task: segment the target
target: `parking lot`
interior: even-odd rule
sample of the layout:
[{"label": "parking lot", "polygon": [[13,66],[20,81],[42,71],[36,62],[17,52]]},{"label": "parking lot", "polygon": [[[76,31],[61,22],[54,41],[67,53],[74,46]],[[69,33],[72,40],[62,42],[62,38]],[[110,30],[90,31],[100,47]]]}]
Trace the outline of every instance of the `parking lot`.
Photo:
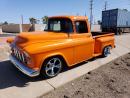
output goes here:
[{"label": "parking lot", "polygon": [[129,38],[130,40],[130,34],[125,34],[121,36],[116,36],[116,48],[112,50],[112,52],[110,56],[106,58],[96,58],[93,60],[91,60],[82,64],[78,65],[78,67],[73,68],[63,72],[61,74],[54,78],[46,80],[45,81],[42,77],[30,78],[24,75],[15,68],[13,66],[8,59],[9,54],[8,52],[9,50],[7,42],[6,44],[7,37],[0,37],[0,98],[34,98],[39,97],[69,82],[89,72],[90,71],[95,69],[117,58],[125,54],[130,52],[130,43]]}]

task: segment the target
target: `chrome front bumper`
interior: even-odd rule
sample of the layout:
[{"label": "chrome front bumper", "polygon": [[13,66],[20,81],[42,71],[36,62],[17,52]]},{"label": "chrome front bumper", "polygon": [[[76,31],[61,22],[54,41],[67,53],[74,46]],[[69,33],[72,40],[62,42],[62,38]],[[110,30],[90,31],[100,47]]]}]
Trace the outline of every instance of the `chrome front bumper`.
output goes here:
[{"label": "chrome front bumper", "polygon": [[17,59],[10,55],[10,59],[12,63],[13,63],[16,68],[17,68],[22,72],[30,77],[34,77],[39,75],[41,73],[38,71],[36,71],[29,68],[24,65],[17,60]]}]

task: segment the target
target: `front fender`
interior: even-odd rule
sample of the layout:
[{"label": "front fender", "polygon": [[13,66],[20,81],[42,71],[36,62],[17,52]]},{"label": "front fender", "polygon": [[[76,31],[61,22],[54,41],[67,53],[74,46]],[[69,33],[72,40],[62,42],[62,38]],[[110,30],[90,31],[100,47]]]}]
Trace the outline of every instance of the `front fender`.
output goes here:
[{"label": "front fender", "polygon": [[62,56],[65,61],[66,61],[67,65],[72,65],[74,62],[73,54],[73,50],[72,46],[73,48],[72,41],[70,40],[63,40],[65,41],[61,40],[63,41],[48,42],[42,43],[33,44],[28,46],[24,48],[25,51],[29,53],[29,54],[33,56],[34,63],[35,67],[40,68],[41,68],[42,65],[45,60],[46,59],[50,57],[57,56]]}]

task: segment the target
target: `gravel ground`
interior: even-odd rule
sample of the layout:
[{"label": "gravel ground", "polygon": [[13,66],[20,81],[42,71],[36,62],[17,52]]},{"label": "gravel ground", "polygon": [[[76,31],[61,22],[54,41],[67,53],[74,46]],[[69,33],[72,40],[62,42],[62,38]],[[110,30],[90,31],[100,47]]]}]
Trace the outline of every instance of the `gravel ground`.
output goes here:
[{"label": "gravel ground", "polygon": [[78,79],[71,82],[55,90],[50,93],[49,93],[44,96],[39,97],[42,98],[130,98],[130,53],[128,54],[123,56],[101,67],[79,78]]}]

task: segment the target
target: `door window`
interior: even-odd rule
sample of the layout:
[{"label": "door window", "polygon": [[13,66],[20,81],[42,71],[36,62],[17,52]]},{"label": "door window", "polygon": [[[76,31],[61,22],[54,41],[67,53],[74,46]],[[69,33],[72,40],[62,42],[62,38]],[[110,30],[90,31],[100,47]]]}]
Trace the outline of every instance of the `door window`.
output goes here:
[{"label": "door window", "polygon": [[86,21],[77,21],[75,22],[76,28],[76,32],[79,33],[88,33],[88,30]]}]

